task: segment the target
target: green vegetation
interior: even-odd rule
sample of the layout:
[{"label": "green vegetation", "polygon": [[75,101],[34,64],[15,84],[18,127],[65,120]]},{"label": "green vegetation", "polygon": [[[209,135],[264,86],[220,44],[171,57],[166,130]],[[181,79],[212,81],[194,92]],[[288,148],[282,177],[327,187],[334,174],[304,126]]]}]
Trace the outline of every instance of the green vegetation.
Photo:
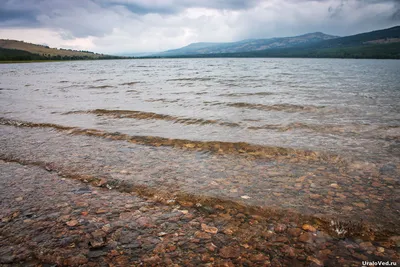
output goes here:
[{"label": "green vegetation", "polygon": [[121,59],[124,57],[112,56],[105,55],[96,58],[85,55],[70,55],[72,56],[64,55],[50,55],[46,54],[44,55],[36,54],[21,50],[13,49],[8,49],[0,48],[0,61],[13,62],[18,62],[41,61],[52,61],[75,60],[82,60],[105,59]]},{"label": "green vegetation", "polygon": [[68,49],[63,49],[51,48],[47,46],[43,45],[39,45],[13,40],[0,40],[0,62],[20,62],[43,61],[48,61],[75,60],[82,60],[105,59],[125,59],[129,57],[112,56],[101,54],[94,53],[89,51],[80,51]]}]

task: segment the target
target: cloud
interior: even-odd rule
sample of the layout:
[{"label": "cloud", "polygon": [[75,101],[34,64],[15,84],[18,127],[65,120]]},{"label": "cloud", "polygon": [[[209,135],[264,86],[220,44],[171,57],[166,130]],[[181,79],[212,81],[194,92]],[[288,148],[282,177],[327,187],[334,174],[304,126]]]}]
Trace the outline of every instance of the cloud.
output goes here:
[{"label": "cloud", "polygon": [[109,53],[127,52],[160,51],[180,47],[193,42],[207,41],[218,42],[235,41],[248,38],[264,38],[296,35],[318,31],[338,35],[347,35],[394,26],[400,23],[400,0],[394,0],[204,0],[200,1],[188,0],[23,0],[2,0],[0,7],[0,38],[12,38],[38,43],[47,43],[51,46],[90,50]]}]

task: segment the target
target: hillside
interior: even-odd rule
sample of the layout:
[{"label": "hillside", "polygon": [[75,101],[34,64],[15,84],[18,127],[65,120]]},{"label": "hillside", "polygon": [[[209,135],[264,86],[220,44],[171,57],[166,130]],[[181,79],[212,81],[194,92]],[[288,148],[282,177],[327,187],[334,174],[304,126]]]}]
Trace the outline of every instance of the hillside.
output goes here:
[{"label": "hillside", "polygon": [[394,59],[400,59],[400,25],[392,28],[363,33],[350,36],[342,37],[305,44],[301,44],[294,47],[278,48],[272,48],[256,51],[228,53],[220,53],[188,55],[181,55],[178,57],[316,57],[339,58],[371,58]]},{"label": "hillside", "polygon": [[337,38],[337,36],[328,35],[320,32],[310,33],[298,36],[278,38],[262,39],[249,39],[236,42],[224,43],[194,43],[180,49],[170,50],[157,54],[157,56],[170,56],[183,55],[206,54],[225,53],[248,52],[264,50],[266,49],[295,47],[301,45],[310,44],[324,40],[328,40]]},{"label": "hillside", "polygon": [[28,43],[21,41],[0,39],[0,61],[29,60],[68,60],[91,59],[111,59],[124,58],[121,57],[99,54],[87,51],[80,51],[65,49],[49,48],[51,47],[46,46]]}]

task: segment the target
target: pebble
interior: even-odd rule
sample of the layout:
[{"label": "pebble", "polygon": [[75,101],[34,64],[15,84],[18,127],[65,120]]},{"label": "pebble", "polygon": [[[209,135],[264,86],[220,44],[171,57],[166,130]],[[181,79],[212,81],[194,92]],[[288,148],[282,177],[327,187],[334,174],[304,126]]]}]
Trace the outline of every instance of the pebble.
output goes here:
[{"label": "pebble", "polygon": [[299,228],[291,228],[287,230],[288,234],[291,236],[295,237],[299,236],[302,232],[303,231]]},{"label": "pebble", "polygon": [[219,233],[218,232],[218,228],[206,225],[207,224],[202,223],[201,226],[202,230],[208,233],[215,234]]},{"label": "pebble", "polygon": [[275,232],[280,233],[284,232],[287,228],[288,227],[284,224],[277,224],[274,229],[275,229]]},{"label": "pebble", "polygon": [[298,241],[305,243],[311,242],[312,240],[311,234],[309,233],[304,233],[299,236]]},{"label": "pebble", "polygon": [[78,225],[79,222],[78,221],[74,219],[75,220],[71,220],[65,223],[69,226],[72,227],[73,227],[77,225]]},{"label": "pebble", "polygon": [[226,259],[231,258],[231,259],[238,258],[240,255],[240,247],[226,246],[222,248],[221,248],[219,252],[219,254],[221,257]]},{"label": "pebble", "polygon": [[211,239],[211,235],[208,233],[203,232],[199,231],[198,231],[194,233],[194,235],[196,238],[203,239]]},{"label": "pebble", "polygon": [[331,186],[330,187],[337,189],[339,188],[339,185],[337,183],[333,183],[329,185]]},{"label": "pebble", "polygon": [[316,232],[316,228],[309,224],[304,224],[302,227],[303,230],[311,232]]}]

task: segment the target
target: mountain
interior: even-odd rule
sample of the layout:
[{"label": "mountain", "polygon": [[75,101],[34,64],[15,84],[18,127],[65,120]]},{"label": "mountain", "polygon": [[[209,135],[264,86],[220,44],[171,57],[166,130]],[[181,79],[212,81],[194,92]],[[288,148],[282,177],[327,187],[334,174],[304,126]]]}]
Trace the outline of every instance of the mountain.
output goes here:
[{"label": "mountain", "polygon": [[80,51],[67,49],[63,49],[51,48],[45,45],[40,45],[28,43],[21,41],[0,39],[0,61],[18,61],[23,60],[27,61],[32,60],[65,60],[88,59],[113,59],[122,58],[124,57],[119,57],[95,53],[88,51]]},{"label": "mountain", "polygon": [[275,38],[265,39],[249,39],[236,42],[222,43],[208,43],[204,42],[191,44],[182,48],[171,50],[156,54],[158,56],[166,56],[189,55],[206,54],[225,53],[248,52],[276,48],[284,48],[295,47],[301,45],[315,43],[324,40],[328,40],[338,38],[337,36],[328,35],[320,32],[316,32],[292,37]]},{"label": "mountain", "polygon": [[267,49],[240,52],[226,53],[212,53],[206,54],[202,53],[186,55],[180,55],[176,57],[306,57],[345,58],[363,58],[400,59],[400,26],[396,26],[391,28],[364,33],[343,37],[333,38],[324,40],[301,43],[291,47],[271,47]]}]

